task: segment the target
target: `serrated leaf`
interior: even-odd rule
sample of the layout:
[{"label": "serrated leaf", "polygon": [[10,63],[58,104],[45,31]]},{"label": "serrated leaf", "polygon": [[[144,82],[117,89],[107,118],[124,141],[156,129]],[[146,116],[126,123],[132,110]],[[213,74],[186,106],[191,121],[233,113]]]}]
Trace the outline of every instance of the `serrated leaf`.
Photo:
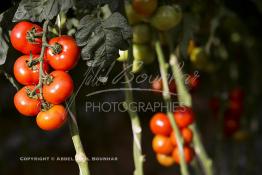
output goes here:
[{"label": "serrated leaf", "polygon": [[111,16],[104,20],[101,19],[94,16],[88,15],[84,17],[80,20],[80,24],[78,30],[76,34],[76,40],[79,46],[82,47],[81,55],[84,60],[87,60],[88,65],[94,67],[101,66],[102,63],[104,67],[106,67],[111,64],[115,59],[119,57],[119,50],[125,50],[128,48],[131,37],[131,28],[128,24],[126,19],[119,13],[115,11]]},{"label": "serrated leaf", "polygon": [[72,0],[22,0],[19,4],[18,8],[14,16],[13,21],[14,22],[16,22],[22,20],[29,20],[33,22],[41,22],[46,19],[52,19],[56,16],[62,11],[67,12],[67,10],[74,6],[74,1]]},{"label": "serrated leaf", "polygon": [[1,14],[0,15],[0,65],[3,65],[6,61],[7,56],[9,47],[10,40],[9,39],[9,31],[13,26],[14,25],[11,20],[12,19],[14,14],[17,7],[18,6],[16,6],[9,9]]}]

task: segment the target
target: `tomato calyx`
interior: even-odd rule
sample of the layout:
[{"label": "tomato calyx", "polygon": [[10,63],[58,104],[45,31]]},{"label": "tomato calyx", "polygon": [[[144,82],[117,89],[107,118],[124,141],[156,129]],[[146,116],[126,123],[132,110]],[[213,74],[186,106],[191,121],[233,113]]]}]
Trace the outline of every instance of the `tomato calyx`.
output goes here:
[{"label": "tomato calyx", "polygon": [[36,42],[37,37],[38,38],[41,38],[42,36],[42,32],[37,32],[35,27],[34,27],[26,33],[26,38],[30,43],[35,44],[40,44]]},{"label": "tomato calyx", "polygon": [[48,101],[43,100],[41,104],[41,111],[45,112],[46,111],[47,111],[53,107],[53,104],[46,102]]},{"label": "tomato calyx", "polygon": [[26,91],[27,96],[32,99],[36,99],[37,101],[38,97],[38,96],[35,89],[34,90],[30,90],[30,89],[26,87],[25,89]]},{"label": "tomato calyx", "polygon": [[49,85],[54,81],[54,77],[51,75],[50,74],[46,75],[43,79],[44,80],[43,84],[48,85]]},{"label": "tomato calyx", "polygon": [[52,54],[56,55],[62,52],[62,45],[57,42],[53,45],[51,46],[50,46],[52,50]]}]

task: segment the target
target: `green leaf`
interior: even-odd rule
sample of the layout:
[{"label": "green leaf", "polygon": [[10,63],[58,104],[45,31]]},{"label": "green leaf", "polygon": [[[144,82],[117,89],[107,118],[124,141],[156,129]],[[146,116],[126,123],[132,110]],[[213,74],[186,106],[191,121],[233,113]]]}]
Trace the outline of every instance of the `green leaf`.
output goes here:
[{"label": "green leaf", "polygon": [[80,20],[80,24],[78,30],[76,34],[76,40],[79,46],[82,47],[81,55],[83,60],[87,60],[87,65],[94,67],[101,66],[104,68],[108,67],[113,62],[119,57],[119,50],[127,50],[132,36],[131,28],[128,24],[126,19],[119,13],[115,11],[111,16],[104,20],[91,15],[87,15]]},{"label": "green leaf", "polygon": [[72,7],[74,6],[74,0],[22,0],[19,4],[18,8],[13,19],[13,22],[15,22],[23,20],[28,20],[34,22],[41,22],[46,19],[52,19],[59,14],[60,11],[66,12]]},{"label": "green leaf", "polygon": [[9,48],[10,41],[9,38],[9,31],[13,26],[14,25],[11,20],[12,20],[14,14],[16,10],[17,6],[15,6],[7,10],[1,14],[0,15],[0,65],[3,65],[6,61],[7,56]]}]

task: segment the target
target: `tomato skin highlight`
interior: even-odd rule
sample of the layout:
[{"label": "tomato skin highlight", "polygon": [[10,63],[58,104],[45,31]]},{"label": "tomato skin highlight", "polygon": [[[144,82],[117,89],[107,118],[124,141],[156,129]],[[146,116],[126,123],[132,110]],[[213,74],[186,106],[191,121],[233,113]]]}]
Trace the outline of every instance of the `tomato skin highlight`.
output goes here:
[{"label": "tomato skin highlight", "polygon": [[53,80],[49,85],[47,84],[43,86],[43,96],[45,100],[53,104],[59,104],[65,101],[73,92],[74,87],[72,78],[71,77],[69,74],[63,71],[54,71],[49,74],[53,77]]},{"label": "tomato skin highlight", "polygon": [[152,147],[155,152],[161,154],[170,154],[172,152],[173,148],[173,146],[171,142],[169,137],[164,136],[160,135],[156,135],[153,139],[152,143]]},{"label": "tomato skin highlight", "polygon": [[19,112],[25,116],[35,116],[40,112],[41,108],[41,101],[38,99],[34,99],[27,96],[27,93],[26,88],[33,90],[35,86],[25,86],[16,93],[14,97],[14,104],[16,108]]},{"label": "tomato skin highlight", "polygon": [[10,35],[10,39],[12,44],[15,49],[23,53],[24,54],[30,54],[30,50],[32,53],[32,54],[36,54],[40,53],[41,49],[42,42],[41,38],[35,38],[33,43],[27,39],[27,32],[28,32],[33,28],[35,28],[37,34],[38,33],[43,32],[42,28],[41,27],[37,25],[26,21],[22,21],[22,22],[17,23],[12,30]]},{"label": "tomato skin highlight", "polygon": [[150,123],[150,128],[153,133],[156,134],[167,136],[172,132],[171,124],[170,124],[169,120],[165,114],[163,113],[157,113],[151,118]]},{"label": "tomato skin highlight", "polygon": [[46,52],[46,56],[49,62],[50,66],[56,70],[68,71],[75,67],[80,57],[80,48],[78,47],[76,42],[74,38],[70,36],[65,35],[61,35],[63,36],[53,38],[49,41],[49,45],[53,46],[57,43],[61,45],[61,51],[58,53],[54,53],[52,48],[47,48]]},{"label": "tomato skin highlight", "polygon": [[[19,57],[16,61],[13,68],[14,74],[15,77],[18,82],[23,85],[34,85],[38,84],[39,80],[39,70],[40,64],[38,63],[30,68],[27,64],[28,61],[29,63],[30,56],[28,55],[24,55],[20,57]],[[43,71],[46,73],[48,73],[49,69],[49,67],[46,61],[44,61],[43,64]],[[39,57],[39,55],[33,55],[33,60]]]},{"label": "tomato skin highlight", "polygon": [[42,129],[46,131],[51,131],[60,128],[65,122],[67,118],[67,112],[63,105],[55,105],[46,111],[40,111],[36,118],[36,122],[38,126]]}]

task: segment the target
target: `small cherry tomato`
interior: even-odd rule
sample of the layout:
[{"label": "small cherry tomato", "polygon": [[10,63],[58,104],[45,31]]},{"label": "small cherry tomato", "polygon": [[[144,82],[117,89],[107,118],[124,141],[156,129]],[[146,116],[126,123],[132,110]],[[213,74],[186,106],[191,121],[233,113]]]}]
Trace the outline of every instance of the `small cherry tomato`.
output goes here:
[{"label": "small cherry tomato", "polygon": [[73,68],[77,63],[80,57],[80,48],[78,47],[76,42],[74,38],[70,36],[64,35],[62,36],[53,38],[49,41],[49,45],[53,47],[48,47],[46,52],[46,56],[48,60],[51,67],[57,70],[67,71]]},{"label": "small cherry tomato", "polygon": [[36,87],[34,86],[25,86],[16,93],[14,97],[14,104],[16,108],[19,112],[25,116],[35,116],[40,112],[41,108],[41,103],[37,96],[37,95],[30,96],[30,91],[31,91]]},{"label": "small cherry tomato", "polygon": [[35,24],[29,22],[23,21],[18,23],[17,23],[12,30],[10,35],[10,39],[13,46],[16,49],[24,54],[30,54],[30,51],[32,54],[36,54],[40,53],[41,49],[42,40],[39,36],[42,32],[43,31],[41,27]]},{"label": "small cherry tomato", "polygon": [[157,7],[157,2],[158,4],[157,0],[132,0],[132,5],[135,11],[140,15],[147,17],[151,16],[156,9]]},{"label": "small cherry tomato", "polygon": [[170,156],[163,154],[157,154],[156,157],[158,162],[163,166],[167,167],[172,166],[175,162],[172,156]]},{"label": "small cherry tomato", "polygon": [[143,23],[141,24],[140,24],[133,26],[133,43],[140,44],[145,44],[150,42],[151,38],[151,30],[149,26],[147,24]]},{"label": "small cherry tomato", "polygon": [[[188,163],[189,164],[192,160],[194,156],[194,152],[192,148],[188,146],[184,146],[183,148],[185,160],[187,164]],[[172,153],[172,156],[176,163],[179,164],[180,160],[180,153],[178,147],[175,147],[175,148]]]},{"label": "small cherry tomato", "polygon": [[133,10],[132,4],[127,1],[125,1],[125,10],[128,21],[130,25],[133,25],[138,23],[142,21],[141,20],[144,18],[139,15],[139,13],[138,15],[134,9]]},{"label": "small cherry tomato", "polygon": [[194,114],[191,108],[187,107],[180,107],[176,108],[176,109],[174,113],[174,117],[177,124],[180,128],[184,128],[187,127],[194,122]]},{"label": "small cherry tomato", "polygon": [[63,71],[54,71],[50,73],[51,80],[44,85],[43,88],[43,96],[45,100],[53,104],[59,104],[65,101],[72,93],[74,88],[73,81],[70,75],[67,73]]},{"label": "small cherry tomato", "polygon": [[173,148],[173,146],[169,138],[169,137],[164,136],[160,135],[156,135],[153,139],[152,144],[153,149],[156,153],[163,154],[170,154],[172,152]]},{"label": "small cherry tomato", "polygon": [[169,30],[174,27],[178,25],[180,22],[182,18],[182,10],[178,7],[177,7],[166,5],[162,6],[160,6],[150,20],[150,24],[158,30],[162,31],[166,31]]},{"label": "small cherry tomato", "polygon": [[193,65],[198,69],[203,70],[207,70],[207,65],[209,64],[208,59],[207,53],[205,51],[202,47],[197,47],[193,49],[190,55],[190,59]]},{"label": "small cherry tomato", "polygon": [[234,116],[234,114],[230,113],[226,113],[224,117],[224,132],[225,136],[229,137],[233,135],[238,129],[239,131],[240,126],[240,122],[238,116]]},{"label": "small cherry tomato", "polygon": [[240,87],[236,87],[230,91],[229,94],[229,99],[232,100],[243,101],[244,97],[244,92]]},{"label": "small cherry tomato", "polygon": [[169,136],[172,131],[171,125],[168,118],[167,118],[166,114],[162,113],[158,112],[160,113],[157,113],[151,118],[150,123],[150,128],[153,133],[156,134],[162,135]]},{"label": "small cherry tomato", "polygon": [[[155,78],[152,82],[152,89],[158,91],[162,92],[163,91],[163,87],[162,80],[161,78]],[[172,93],[176,93],[176,84],[174,80],[170,80],[172,81],[169,81],[169,91]]]},{"label": "small cherry tomato", "polygon": [[186,79],[186,83],[188,86],[191,92],[194,92],[198,87],[200,82],[199,75],[197,74],[189,74],[187,78]]},{"label": "small cherry tomato", "polygon": [[[181,134],[183,138],[184,142],[184,144],[190,144],[192,141],[193,137],[193,133],[191,129],[187,128],[183,128],[182,130],[181,128]],[[170,136],[170,139],[173,145],[176,146],[177,146],[176,135],[175,137],[175,132],[173,131]]]},{"label": "small cherry tomato", "polygon": [[[26,55],[19,57],[16,61],[13,68],[15,78],[20,84],[27,85],[35,85],[38,83],[39,79],[39,70],[40,64],[38,63],[34,65],[30,66],[29,65],[30,56],[29,55]],[[43,71],[46,73],[48,73],[49,69],[48,65],[46,61],[44,61],[43,64]],[[40,56],[38,55],[33,55],[32,60],[34,60]]]},{"label": "small cherry tomato", "polygon": [[37,125],[42,129],[48,131],[54,130],[60,128],[65,122],[67,118],[67,112],[65,108],[61,105],[55,105],[46,111],[40,111],[36,118]]}]

